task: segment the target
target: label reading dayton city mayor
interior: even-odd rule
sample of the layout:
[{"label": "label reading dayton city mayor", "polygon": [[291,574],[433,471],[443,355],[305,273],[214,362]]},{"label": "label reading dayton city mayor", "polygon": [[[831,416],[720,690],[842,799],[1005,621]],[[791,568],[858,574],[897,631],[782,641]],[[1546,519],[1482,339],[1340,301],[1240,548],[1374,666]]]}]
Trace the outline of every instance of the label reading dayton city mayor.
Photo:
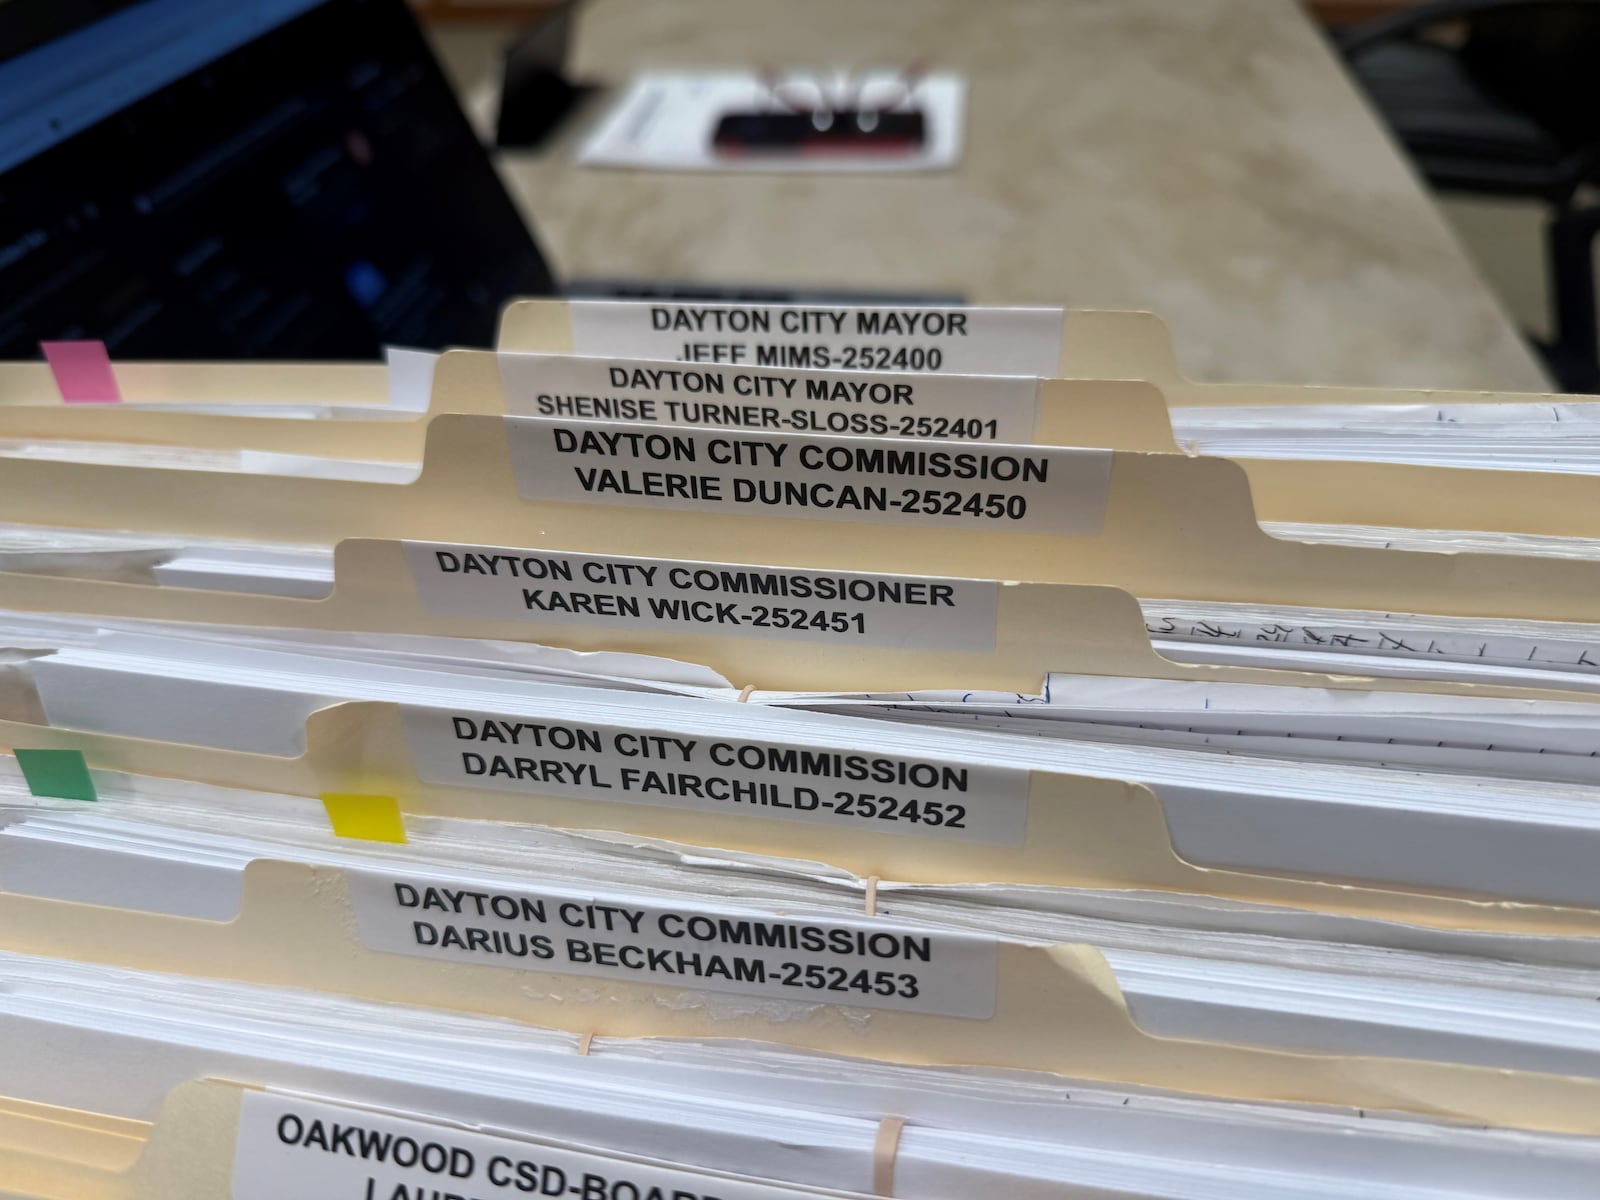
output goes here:
[{"label": "label reading dayton city mayor", "polygon": [[1037,380],[1011,376],[954,376],[845,372],[792,371],[764,368],[612,360],[571,356],[501,352],[499,364],[509,414],[536,417],[742,428],[802,433],[1023,443],[1033,440],[1037,406]]},{"label": "label reading dayton city mayor", "polygon": [[429,612],[445,615],[674,631],[867,647],[922,648],[981,653],[994,649],[998,584],[991,582],[810,571],[771,567],[601,556],[407,541],[403,549],[422,604]]},{"label": "label reading dayton city mayor", "polygon": [[675,905],[403,873],[349,868],[346,881],[361,941],[370,950],[462,963],[630,981],[648,985],[969,1018],[991,1018],[995,1001],[997,947],[993,937],[929,931],[878,918],[854,920],[762,913],[687,901]]},{"label": "label reading dayton city mayor", "polygon": [[579,301],[567,304],[573,351],[576,355],[846,371],[901,371],[1051,377],[1058,375],[1063,316],[1061,308],[801,306]]},{"label": "label reading dayton city mayor", "polygon": [[420,780],[441,785],[679,808],[734,817],[774,818],[871,832],[1001,846],[1021,845],[1025,831],[1029,772],[1019,769],[907,758],[903,756],[573,722],[540,721],[433,709],[405,708],[402,715],[414,768]]},{"label": "label reading dayton city mayor", "polygon": [[1003,532],[1097,534],[1102,526],[1112,454],[1106,450],[792,435],[507,417],[505,423],[518,493],[531,500],[774,517],[825,519]]},{"label": "label reading dayton city mayor", "polygon": [[284,1095],[247,1090],[242,1094],[230,1193],[231,1200],[472,1200],[565,1196],[578,1200],[801,1200],[812,1193],[651,1163],[600,1155],[563,1146]]}]

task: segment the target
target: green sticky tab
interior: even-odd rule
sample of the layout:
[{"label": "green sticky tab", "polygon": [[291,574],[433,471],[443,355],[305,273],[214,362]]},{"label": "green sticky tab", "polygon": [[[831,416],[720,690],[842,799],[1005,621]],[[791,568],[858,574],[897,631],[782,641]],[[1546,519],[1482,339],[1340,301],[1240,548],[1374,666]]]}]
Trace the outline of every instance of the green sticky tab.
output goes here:
[{"label": "green sticky tab", "polygon": [[13,752],[33,796],[59,798],[92,802],[97,800],[95,788],[82,751],[67,749],[27,749],[17,748]]}]

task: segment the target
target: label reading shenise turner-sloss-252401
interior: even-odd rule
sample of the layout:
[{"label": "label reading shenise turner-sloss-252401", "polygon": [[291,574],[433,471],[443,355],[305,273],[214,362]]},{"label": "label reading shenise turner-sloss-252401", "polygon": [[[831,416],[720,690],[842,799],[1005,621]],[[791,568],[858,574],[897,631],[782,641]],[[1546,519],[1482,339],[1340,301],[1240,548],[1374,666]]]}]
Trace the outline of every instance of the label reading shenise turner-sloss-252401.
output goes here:
[{"label": "label reading shenise turner-sloss-252401", "polygon": [[595,1200],[798,1200],[813,1193],[751,1181],[722,1178],[687,1169],[597,1154],[568,1147],[300,1097],[248,1090],[242,1094],[230,1192],[231,1200],[487,1200],[535,1196]]},{"label": "label reading shenise turner-sloss-252401", "polygon": [[508,416],[504,420],[517,491],[528,500],[711,513],[1006,532],[1096,535],[1103,524],[1113,453],[1094,449],[813,436],[597,422],[567,422]]},{"label": "label reading shenise turner-sloss-252401", "polygon": [[1038,380],[1029,377],[920,375],[897,373],[799,371],[722,365],[646,362],[561,355],[500,352],[498,362],[509,414],[534,417],[734,428],[856,436],[947,439],[1025,444],[1033,439],[1037,415]]},{"label": "label reading shenise turner-sloss-252401", "polygon": [[739,819],[775,819],[881,835],[916,837],[976,845],[1019,846],[1025,834],[1030,773],[1024,770],[721,736],[696,736],[672,731],[406,707],[401,714],[416,777],[437,785],[678,809]]},{"label": "label reading shenise turner-sloss-252401", "polygon": [[934,932],[881,918],[848,919],[748,911],[685,899],[677,904],[428,875],[421,873],[349,867],[344,873],[360,940],[370,950],[458,963],[598,978],[660,987],[978,1019],[993,1016],[998,947],[994,938],[968,933]]},{"label": "label reading shenise turner-sloss-252401", "polygon": [[823,643],[852,647],[914,649],[983,653],[995,648],[998,583],[988,582],[610,556],[438,543],[405,542],[404,552],[421,604],[433,614],[591,626]]}]

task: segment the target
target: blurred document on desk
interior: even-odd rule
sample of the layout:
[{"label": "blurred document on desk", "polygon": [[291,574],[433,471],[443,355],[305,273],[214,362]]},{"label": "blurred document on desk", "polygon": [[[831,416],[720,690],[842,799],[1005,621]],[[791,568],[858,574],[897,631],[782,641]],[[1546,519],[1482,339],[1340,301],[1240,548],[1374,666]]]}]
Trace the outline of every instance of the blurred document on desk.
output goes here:
[{"label": "blurred document on desk", "polygon": [[[833,71],[793,77],[796,94],[814,94],[831,108],[873,107],[877,95],[891,96],[895,102],[882,108],[884,113],[921,111],[926,126],[922,146],[902,153],[878,153],[856,149],[820,153],[809,149],[733,156],[716,153],[712,141],[720,118],[731,113],[793,113],[782,98],[789,75],[775,83],[752,71],[714,72],[647,72],[637,75],[606,118],[593,130],[577,153],[582,164],[664,170],[845,172],[950,169],[961,153],[966,82],[959,74],[930,74],[907,84],[896,71],[874,71],[852,76]],[[819,121],[828,119],[819,108]]]}]

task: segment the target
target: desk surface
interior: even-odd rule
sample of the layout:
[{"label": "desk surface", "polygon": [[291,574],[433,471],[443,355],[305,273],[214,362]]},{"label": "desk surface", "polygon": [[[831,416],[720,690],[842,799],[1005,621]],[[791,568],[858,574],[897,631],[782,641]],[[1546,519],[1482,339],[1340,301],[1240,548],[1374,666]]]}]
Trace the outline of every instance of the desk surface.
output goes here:
[{"label": "desk surface", "polygon": [[571,156],[582,122],[541,155],[503,155],[502,170],[564,276],[651,278],[962,293],[972,302],[1151,308],[1172,324],[1183,369],[1198,379],[1543,390],[1546,379],[1437,210],[1296,4],[1280,0],[592,0],[577,30],[576,76],[620,83],[641,66],[893,66],[917,60],[966,72],[970,81],[965,156],[954,172],[913,176],[666,174],[577,167]]}]

